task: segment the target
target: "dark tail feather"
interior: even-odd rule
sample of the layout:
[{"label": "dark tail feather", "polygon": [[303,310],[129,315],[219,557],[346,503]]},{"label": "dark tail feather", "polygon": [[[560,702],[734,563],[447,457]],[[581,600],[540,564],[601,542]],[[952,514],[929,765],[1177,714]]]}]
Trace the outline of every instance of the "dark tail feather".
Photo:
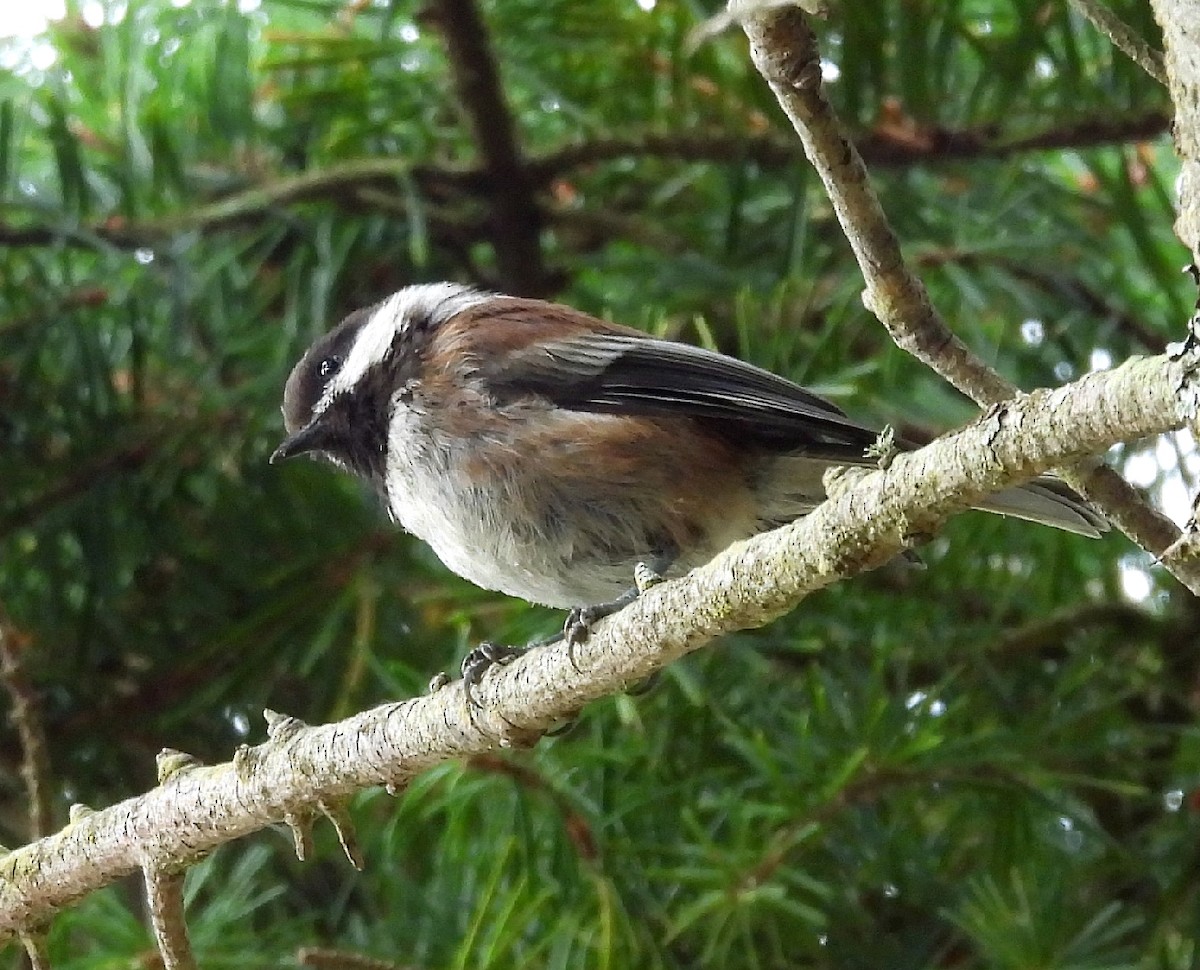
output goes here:
[{"label": "dark tail feather", "polygon": [[1108,521],[1064,483],[1050,476],[1042,476],[1018,488],[1009,489],[995,494],[979,505],[980,509],[1049,526],[1080,535],[1096,538],[1110,529]]}]

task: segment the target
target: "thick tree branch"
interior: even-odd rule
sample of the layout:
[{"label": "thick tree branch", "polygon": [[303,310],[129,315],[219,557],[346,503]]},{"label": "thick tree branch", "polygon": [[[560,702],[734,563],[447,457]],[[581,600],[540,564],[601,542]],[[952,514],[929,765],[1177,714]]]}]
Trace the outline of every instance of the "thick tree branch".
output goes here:
[{"label": "thick tree branch", "polygon": [[831,499],[796,523],[736,545],[682,579],[657,585],[627,609],[600,624],[571,660],[564,645],[540,648],[489,674],[475,691],[483,707],[469,710],[459,683],[424,697],[390,704],[335,724],[274,731],[274,741],[241,751],[231,764],[178,771],[154,791],[93,814],[79,813],[65,830],[0,858],[0,940],[47,919],[56,909],[141,867],[147,857],[161,865],[186,863],[226,842],[372,785],[400,786],[417,773],[446,760],[533,742],[557,722],[593,700],[624,689],[722,634],[759,625],[790,610],[815,590],[880,565],[985,495],[1114,444],[1178,428],[1195,419],[1200,402],[1200,352],[1190,343],[1186,355],[1137,359],[1057,389],[1020,396],[993,409],[966,429],[894,459],[885,471],[856,470],[828,477]]},{"label": "thick tree branch", "polygon": [[503,93],[499,71],[481,14],[474,0],[432,0],[427,16],[445,36],[450,65],[459,102],[465,108],[487,178],[487,196],[493,208],[490,230],[504,289],[520,295],[546,296],[550,288],[541,253],[542,219],[531,178],[519,151],[513,117]]},{"label": "thick tree branch", "polygon": [[[823,183],[865,279],[864,302],[899,345],[982,406],[995,404],[1014,395],[1018,389],[988,366],[952,332],[932,304],[922,281],[907,265],[898,240],[871,185],[865,164],[824,94],[817,40],[803,12],[793,6],[748,14],[743,21],[754,62],[796,130],[807,155]],[[1188,559],[1170,561],[1179,533],[1169,519],[1149,507],[1134,490],[1113,471],[1090,462],[1080,468],[1065,470],[1064,477],[1096,504],[1131,539],[1165,561],[1172,574],[1191,591],[1200,596],[1200,565]]]}]

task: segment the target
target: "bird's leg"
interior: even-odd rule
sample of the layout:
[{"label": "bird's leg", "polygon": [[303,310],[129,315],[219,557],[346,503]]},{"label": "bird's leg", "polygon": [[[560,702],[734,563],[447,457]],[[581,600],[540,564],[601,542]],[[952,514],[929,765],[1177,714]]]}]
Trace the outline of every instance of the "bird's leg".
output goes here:
[{"label": "bird's leg", "polygon": [[507,664],[530,649],[543,645],[543,641],[535,641],[525,646],[499,644],[489,641],[483,641],[470,651],[464,658],[460,668],[462,677],[463,687],[469,706],[481,707],[473,693],[474,687],[478,685],[486,671],[493,666]]},{"label": "bird's leg", "polygon": [[[560,632],[547,638],[532,641],[522,646],[483,641],[470,651],[464,658],[460,667],[464,692],[470,705],[476,707],[481,707],[474,696],[473,690],[481,681],[487,670],[496,665],[506,665],[531,650],[556,643],[564,639],[564,634]],[[444,673],[434,677],[430,684],[431,693],[448,683],[449,679]]]},{"label": "bird's leg", "polygon": [[660,557],[651,564],[638,562],[634,571],[635,585],[611,601],[572,609],[568,613],[561,638],[565,638],[568,648],[568,658],[575,669],[579,669],[575,661],[574,652],[576,645],[586,640],[592,625],[600,619],[619,611],[634,601],[645,591],[663,581],[662,573],[668,568],[669,562]]},{"label": "bird's leg", "polygon": [[[669,563],[663,559],[656,559],[653,566],[639,562],[635,569],[635,585],[613,601],[572,609],[569,613],[562,631],[546,639],[533,641],[524,646],[500,644],[489,641],[482,642],[468,653],[460,665],[463,687],[469,706],[480,707],[473,690],[481,681],[487,670],[496,665],[505,665],[532,649],[548,646],[566,639],[568,647],[568,656],[574,668],[578,670],[574,657],[574,646],[586,639],[591,625],[601,618],[616,612],[635,600],[641,593],[662,581],[660,570],[665,570]],[[445,674],[432,679],[430,686],[431,692],[446,684]]]}]

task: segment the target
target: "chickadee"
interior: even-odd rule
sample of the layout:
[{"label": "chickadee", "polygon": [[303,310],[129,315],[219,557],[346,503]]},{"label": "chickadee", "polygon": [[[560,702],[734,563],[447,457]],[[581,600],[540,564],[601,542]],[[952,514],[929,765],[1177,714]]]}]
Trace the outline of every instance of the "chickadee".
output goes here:
[{"label": "chickadee", "polygon": [[[734,542],[804,516],[826,498],[821,475],[833,465],[866,465],[878,432],[849,418],[833,404],[780,376],[716,352],[659,339],[554,303],[494,294],[451,283],[408,286],[373,307],[354,312],[307,350],[287,380],[282,410],[288,434],[270,461],[315,452],[371,484],[399,525],[429,544],[449,569],[482,587],[572,612],[585,622],[629,601],[635,568],[644,563],[663,576],[683,575]],[[1108,529],[1105,520],[1061,482],[1045,477],[988,497],[981,508],[1093,537]]]}]

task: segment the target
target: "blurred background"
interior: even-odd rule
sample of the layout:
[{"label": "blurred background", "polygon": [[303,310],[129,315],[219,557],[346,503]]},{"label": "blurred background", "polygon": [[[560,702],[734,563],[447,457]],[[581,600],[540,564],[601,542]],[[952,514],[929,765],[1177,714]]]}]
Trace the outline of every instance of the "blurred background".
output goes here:
[{"label": "blurred background", "polygon": [[[0,596],[47,739],[47,810],[60,826],[72,801],[102,807],[154,785],[154,754],[168,744],[215,762],[264,737],[263,706],[320,723],[416,692],[482,638],[518,642],[554,631],[562,617],[470,587],[399,532],[352,480],[316,463],[266,464],[281,435],[281,384],[303,348],[348,312],[412,282],[452,279],[560,300],[638,328],[730,352],[812,386],[861,419],[931,435],[969,420],[976,409],[894,346],[860,303],[861,278],[820,187],[734,28],[695,47],[692,33],[722,7],[707,0],[430,0],[23,0],[0,11]],[[396,799],[370,791],[353,804],[369,866],[355,873],[322,829],[316,862],[296,863],[285,831],[226,847],[188,876],[191,928],[202,967],[294,966],[297,946],[321,945],[410,967],[1191,967],[1199,928],[1200,614],[1194,600],[1118,533],[1097,542],[970,513],[921,550],[926,569],[889,568],[818,593],[771,627],[727,638],[669,670],[653,693],[593,703],[564,738],[427,772]],[[819,28],[829,94],[860,143],[889,216],[942,314],[975,351],[1024,388],[1056,384],[1179,340],[1194,299],[1171,227],[1174,174],[1167,94],[1063,3],[873,1],[846,5]],[[93,895],[52,924],[55,967],[154,966],[134,883]],[[1182,520],[1199,460],[1186,436],[1117,449],[1108,459]],[[17,846],[32,837],[18,732],[0,733],[0,843]],[[1150,43],[1159,43],[1147,3],[1111,5]]]}]

